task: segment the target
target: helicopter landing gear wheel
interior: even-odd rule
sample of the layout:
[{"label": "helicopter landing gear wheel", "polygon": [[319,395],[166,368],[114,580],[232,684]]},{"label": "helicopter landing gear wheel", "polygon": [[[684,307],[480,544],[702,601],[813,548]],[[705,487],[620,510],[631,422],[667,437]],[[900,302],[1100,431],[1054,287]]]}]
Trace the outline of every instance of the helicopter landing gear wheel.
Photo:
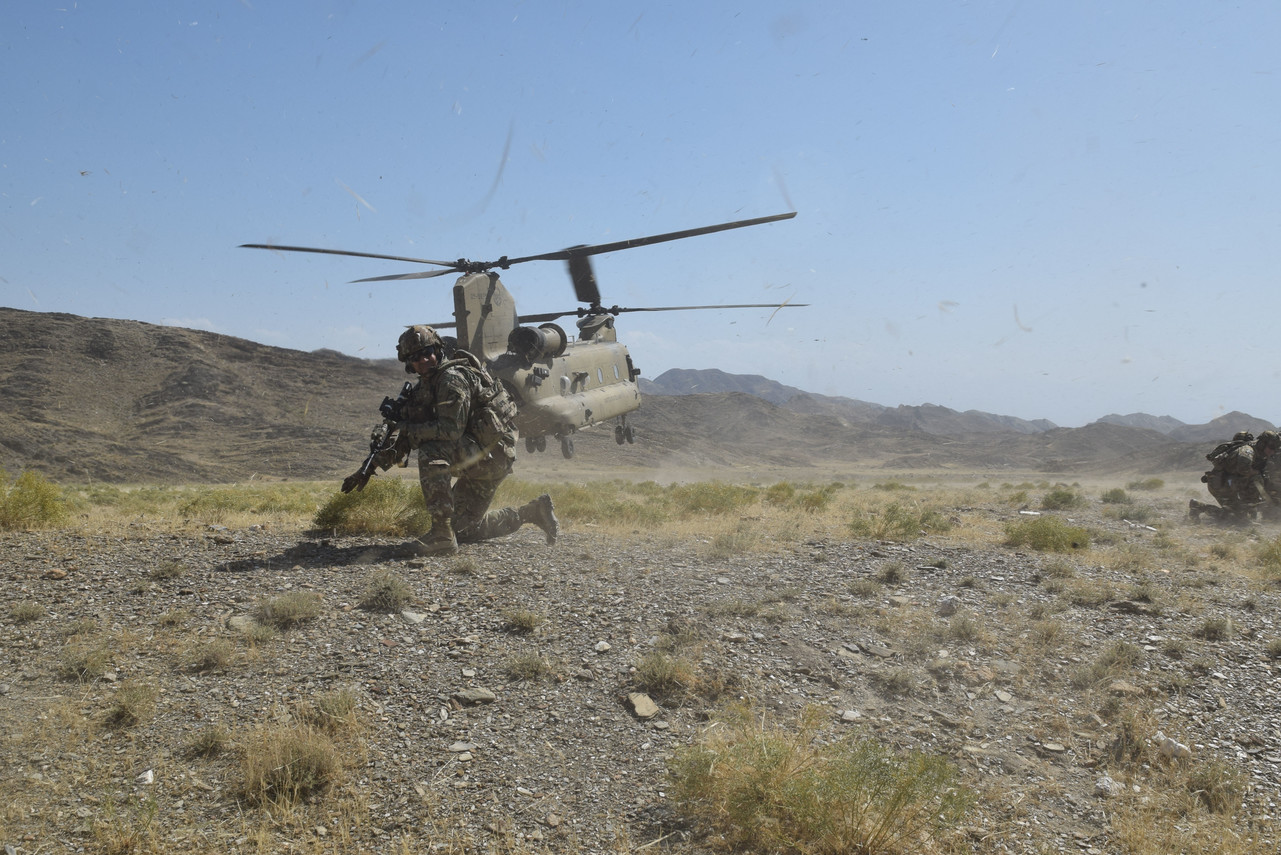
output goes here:
[{"label": "helicopter landing gear wheel", "polygon": [[615,442],[620,445],[624,444],[626,441],[626,429],[621,425],[617,425],[614,430]]},{"label": "helicopter landing gear wheel", "polygon": [[566,436],[561,438],[561,446],[562,454],[565,459],[571,459],[574,454],[574,444],[572,436]]},{"label": "helicopter landing gear wheel", "polygon": [[636,438],[635,429],[629,425],[624,430],[625,441],[630,444],[634,444]]},{"label": "helicopter landing gear wheel", "polygon": [[536,438],[536,450],[539,452],[545,452],[547,445],[546,435],[541,435]]},{"label": "helicopter landing gear wheel", "polygon": [[537,446],[537,438],[533,437],[525,437],[524,443],[527,453],[533,453],[539,450]]}]

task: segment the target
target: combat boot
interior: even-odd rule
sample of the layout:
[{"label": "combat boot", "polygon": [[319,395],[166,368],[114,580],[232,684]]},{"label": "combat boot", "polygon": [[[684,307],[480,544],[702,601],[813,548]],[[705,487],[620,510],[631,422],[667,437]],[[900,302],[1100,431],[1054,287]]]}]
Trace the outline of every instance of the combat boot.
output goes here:
[{"label": "combat boot", "polygon": [[552,499],[547,493],[542,495],[518,509],[519,517],[522,524],[533,524],[542,529],[546,536],[546,542],[550,545],[555,543],[558,535],[559,529],[558,521],[555,515]]},{"label": "combat boot", "polygon": [[411,546],[416,554],[425,556],[444,555],[451,555],[458,551],[457,541],[450,519],[446,517],[437,518],[433,517],[431,530],[412,542]]}]

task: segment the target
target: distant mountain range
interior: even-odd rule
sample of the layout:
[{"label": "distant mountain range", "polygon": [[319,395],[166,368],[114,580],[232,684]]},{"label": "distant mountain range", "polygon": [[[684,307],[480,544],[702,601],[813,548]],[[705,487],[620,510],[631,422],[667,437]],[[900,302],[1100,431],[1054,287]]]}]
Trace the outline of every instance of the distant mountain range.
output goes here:
[{"label": "distant mountain range", "polygon": [[[851,424],[870,424],[900,430],[910,430],[945,436],[955,436],[999,432],[1034,434],[1056,429],[1058,425],[1046,419],[1030,420],[973,410],[963,412],[932,404],[888,406],[845,397],[818,395],[756,375],[736,375],[713,369],[671,369],[651,381],[641,378],[640,385],[643,394],[663,395],[717,394],[739,392],[756,396],[794,412],[835,416]],[[1267,421],[1234,410],[1204,425],[1189,425],[1173,417],[1134,413],[1128,415],[1108,414],[1095,422],[1152,430],[1182,442],[1219,442],[1240,430],[1249,430],[1256,433],[1273,428]]]},{"label": "distant mountain range", "polygon": [[[31,469],[61,480],[127,483],[218,483],[260,479],[342,479],[364,458],[380,400],[404,383],[404,371],[396,361],[360,359],[329,350],[295,351],[208,332],[129,321],[0,309],[0,469],[11,474]],[[1205,468],[1205,452],[1240,429],[1260,431],[1271,426],[1251,416],[1234,412],[1199,427],[1145,414],[1111,415],[1082,428],[1060,428],[1051,423],[931,405],[891,407],[847,398],[811,394],[758,376],[733,375],[717,370],[679,369],[641,383],[644,405],[628,419],[638,434],[637,443],[618,445],[608,427],[578,433],[574,460],[518,448],[520,472],[527,477],[643,470],[655,478],[714,477],[732,470],[788,478],[805,469],[824,479],[846,472],[963,472],[995,477],[1030,471],[1053,476],[1186,473],[1193,482]]]}]

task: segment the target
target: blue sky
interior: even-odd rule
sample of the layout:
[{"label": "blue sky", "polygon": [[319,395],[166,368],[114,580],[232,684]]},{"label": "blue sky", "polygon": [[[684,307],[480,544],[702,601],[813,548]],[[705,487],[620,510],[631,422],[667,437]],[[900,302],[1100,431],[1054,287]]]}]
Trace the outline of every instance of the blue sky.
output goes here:
[{"label": "blue sky", "polygon": [[[763,375],[810,391],[894,405],[929,403],[1081,425],[1109,413],[1149,412],[1199,424],[1233,409],[1277,421],[1278,346],[1252,319],[1281,312],[1281,168],[1281,5],[1268,2],[611,2],[102,2],[29,0],[0,9],[0,302],[16,308],[196,327],[290,348],[389,358],[404,324],[449,319],[451,278],[354,285],[349,280],[416,269],[393,262],[244,250],[239,243],[271,242],[440,259],[525,255],[797,210],[793,220],[595,257],[605,303],[628,306],[793,301],[811,308],[623,315],[618,328],[646,377],[677,366]],[[502,274],[524,313],[575,307],[562,264],[534,261]]]}]

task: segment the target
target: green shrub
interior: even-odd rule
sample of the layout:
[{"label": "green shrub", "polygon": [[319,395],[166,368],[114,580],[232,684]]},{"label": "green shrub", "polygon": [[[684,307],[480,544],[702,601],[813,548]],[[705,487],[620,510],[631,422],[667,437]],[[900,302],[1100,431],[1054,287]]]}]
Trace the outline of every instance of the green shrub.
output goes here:
[{"label": "green shrub", "polygon": [[895,502],[878,511],[873,511],[850,522],[849,529],[855,536],[881,540],[904,541],[911,540],[929,532],[945,532],[951,530],[951,522],[945,515],[935,509],[927,507],[915,507]]},{"label": "green shrub", "polygon": [[676,807],[703,828],[719,834],[733,851],[819,853],[881,853],[918,851],[927,836],[942,834],[960,823],[974,798],[957,784],[957,772],[946,760],[917,752],[897,754],[872,739],[852,736],[821,744],[816,738],[817,714],[810,713],[799,727],[772,727],[746,717],[731,726],[709,730],[701,743],[679,751],[670,766]]},{"label": "green shrub", "polygon": [[1025,546],[1038,551],[1055,552],[1068,552],[1073,550],[1089,548],[1091,536],[1089,529],[1071,525],[1055,517],[1040,517],[1006,524],[1006,545],[1013,547]]},{"label": "green shrub", "polygon": [[313,519],[314,526],[322,531],[348,535],[377,535],[416,536],[430,528],[430,516],[427,512],[418,484],[394,478],[373,478],[363,490],[335,494],[322,506]]},{"label": "green shrub", "polygon": [[179,511],[184,517],[210,524],[222,523],[235,514],[306,516],[314,512],[316,500],[316,487],[308,484],[251,484],[212,488],[202,488],[179,506]]},{"label": "green shrub", "polygon": [[[615,481],[557,485],[551,491],[539,490],[552,493],[558,517],[588,523],[612,522],[644,528],[655,528],[675,518],[669,491],[652,481],[633,484]],[[508,479],[500,490],[495,504],[507,497],[523,498],[535,488],[525,488],[519,482],[512,484],[513,479]],[[527,496],[532,499],[537,493]]]},{"label": "green shrub", "polygon": [[835,482],[821,487],[798,487],[786,482],[780,482],[764,488],[762,499],[768,504],[809,513],[819,513],[827,508],[835,495],[844,485]]},{"label": "green shrub", "polygon": [[678,513],[683,515],[696,514],[724,514],[740,510],[755,503],[758,497],[758,491],[751,487],[715,481],[672,486],[671,492],[673,503]]},{"label": "green shrub", "polygon": [[1118,488],[1113,488],[1104,492],[1101,497],[1101,501],[1105,504],[1130,504],[1133,500],[1124,489]]},{"label": "green shrub", "polygon": [[1159,478],[1150,478],[1131,482],[1126,485],[1128,490],[1154,491],[1164,488],[1164,481]]},{"label": "green shrub", "polygon": [[797,492],[796,488],[790,482],[779,482],[765,488],[763,495],[763,500],[768,504],[783,506],[787,506],[794,498]]},{"label": "green shrub", "polygon": [[1085,498],[1071,488],[1059,485],[1043,496],[1041,504],[1042,509],[1049,510],[1064,510],[1084,507],[1087,503]]},{"label": "green shrub", "polygon": [[63,523],[70,517],[65,496],[60,488],[35,472],[25,471],[12,481],[6,471],[0,470],[0,530],[21,530],[51,528]]}]

